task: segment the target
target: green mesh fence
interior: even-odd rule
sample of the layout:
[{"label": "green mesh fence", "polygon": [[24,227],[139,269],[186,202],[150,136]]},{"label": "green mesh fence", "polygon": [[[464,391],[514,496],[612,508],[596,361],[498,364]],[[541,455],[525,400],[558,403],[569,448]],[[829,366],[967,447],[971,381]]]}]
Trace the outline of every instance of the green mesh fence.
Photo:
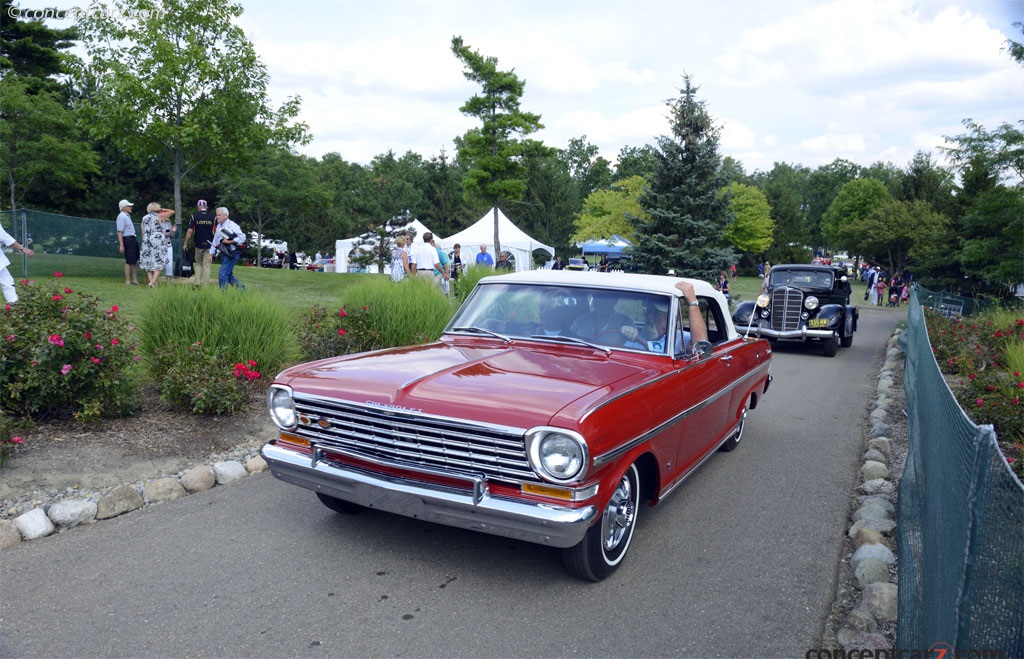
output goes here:
[{"label": "green mesh fence", "polygon": [[[28,209],[13,211],[0,211],[0,224],[22,244],[30,246],[36,252],[32,258],[12,253],[8,255],[12,263],[9,270],[14,277],[35,277],[49,275],[56,271],[71,275],[95,275],[108,274],[115,277],[123,274],[124,259],[119,250],[114,216],[108,220],[100,220],[47,213]],[[180,256],[182,232],[178,231],[172,243],[176,260]],[[137,234],[141,235],[138,218],[134,218]]]},{"label": "green mesh fence", "polygon": [[909,439],[909,453],[900,485],[897,541],[899,554],[899,600],[897,648],[949,647],[961,651],[999,650],[1003,657],[1024,657],[1024,487],[1009,467],[997,443],[992,425],[975,426],[963,412],[945,381],[932,354],[921,302],[915,290],[911,297],[906,345],[906,391]]}]

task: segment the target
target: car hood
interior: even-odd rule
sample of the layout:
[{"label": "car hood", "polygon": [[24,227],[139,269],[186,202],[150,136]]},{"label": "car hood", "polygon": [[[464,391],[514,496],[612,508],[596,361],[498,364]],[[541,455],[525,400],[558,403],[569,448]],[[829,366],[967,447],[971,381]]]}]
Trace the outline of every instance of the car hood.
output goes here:
[{"label": "car hood", "polygon": [[588,409],[634,379],[650,377],[650,367],[634,357],[614,358],[596,350],[562,346],[547,346],[532,342],[498,346],[472,341],[465,344],[443,341],[416,347],[391,349],[314,362],[293,367],[281,373],[274,382],[291,386],[297,393],[364,403],[382,404],[394,408],[515,427],[527,427],[546,424],[558,413],[575,402],[571,416],[579,417]]}]

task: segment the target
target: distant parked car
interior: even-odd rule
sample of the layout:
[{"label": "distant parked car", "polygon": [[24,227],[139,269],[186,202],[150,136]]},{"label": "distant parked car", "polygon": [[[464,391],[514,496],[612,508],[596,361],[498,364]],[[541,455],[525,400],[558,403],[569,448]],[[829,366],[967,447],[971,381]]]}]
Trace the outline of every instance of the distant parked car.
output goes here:
[{"label": "distant parked car", "polygon": [[[597,277],[588,273],[536,270],[482,278],[436,342],[345,356],[294,366],[276,376],[267,401],[280,433],[261,450],[275,478],[312,491],[332,511],[349,514],[368,508],[561,549],[566,569],[579,578],[596,581],[611,575],[625,559],[644,502],[659,503],[719,449],[729,452],[739,446],[747,416],[769,388],[772,351],[767,341],[741,335],[733,328],[725,298],[707,282],[692,280],[696,299],[688,303],[676,286],[678,278],[617,273]],[[702,315],[709,340],[689,341],[692,306]],[[360,534],[366,551],[373,551],[371,536]],[[642,331],[662,327],[663,335]]]},{"label": "distant parked car", "polygon": [[306,267],[309,271],[326,272],[334,272],[335,259],[333,258],[324,257],[316,260],[307,266]]},{"label": "distant parked car", "polygon": [[586,261],[582,258],[570,258],[568,263],[565,268],[566,270],[585,271],[590,269]]},{"label": "distant parked car", "polygon": [[268,257],[262,259],[261,263],[261,267],[268,268],[282,268],[283,264],[281,259],[277,257]]}]

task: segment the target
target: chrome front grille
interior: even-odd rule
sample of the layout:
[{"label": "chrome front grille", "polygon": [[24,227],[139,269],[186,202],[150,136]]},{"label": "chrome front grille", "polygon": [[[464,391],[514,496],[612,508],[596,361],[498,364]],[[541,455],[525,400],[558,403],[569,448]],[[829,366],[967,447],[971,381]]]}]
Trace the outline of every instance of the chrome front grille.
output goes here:
[{"label": "chrome front grille", "polygon": [[416,414],[412,412],[321,398],[295,398],[295,403],[299,424],[295,433],[323,447],[343,449],[348,452],[401,466],[409,464],[483,475],[490,479],[509,481],[537,480],[527,461],[523,429],[468,423],[463,420]]},{"label": "chrome front grille", "polygon": [[802,292],[798,289],[786,287],[774,288],[771,297],[771,329],[781,331],[789,331],[799,329],[804,297]]}]

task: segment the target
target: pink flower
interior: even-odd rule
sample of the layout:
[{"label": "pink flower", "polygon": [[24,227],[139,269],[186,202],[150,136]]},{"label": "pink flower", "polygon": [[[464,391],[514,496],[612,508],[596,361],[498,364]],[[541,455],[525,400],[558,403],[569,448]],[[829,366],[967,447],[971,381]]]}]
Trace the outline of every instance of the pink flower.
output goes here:
[{"label": "pink flower", "polygon": [[111,309],[112,312],[117,312],[119,311],[119,307],[117,305],[113,305]]},{"label": "pink flower", "polygon": [[59,334],[51,334],[47,341],[51,344],[60,347],[64,347],[64,342]]},{"label": "pink flower", "polygon": [[369,306],[364,306],[362,307],[363,311],[368,311]]},{"label": "pink flower", "polygon": [[99,358],[95,357],[90,357],[90,360],[95,364],[100,364],[101,362],[101,360]]},{"label": "pink flower", "polygon": [[984,403],[982,398],[978,398],[976,401],[977,406],[979,407],[983,407]]},{"label": "pink flower", "polygon": [[87,340],[91,340],[92,336],[90,332],[84,332],[83,335]]},{"label": "pink flower", "polygon": [[120,343],[118,339],[117,338],[113,338],[111,341],[111,345],[117,345]]},{"label": "pink flower", "polygon": [[974,374],[970,374],[969,373],[968,378],[972,380],[976,378],[976,375]]},{"label": "pink flower", "polygon": [[72,289],[68,288],[64,288],[64,293],[66,294],[70,294],[74,291]]},{"label": "pink flower", "polygon": [[992,385],[990,385],[987,387],[989,391],[995,391],[996,387]]},{"label": "pink flower", "polygon": [[20,445],[24,443],[24,439],[19,436],[15,436],[11,438],[11,442],[15,444],[19,444]]},{"label": "pink flower", "polygon": [[338,316],[341,317],[347,317],[347,312],[342,308],[343,309],[339,309]]},{"label": "pink flower", "polygon": [[338,334],[339,336],[343,336],[345,334],[345,330],[343,328],[339,328],[338,330]]},{"label": "pink flower", "polygon": [[134,357],[134,361],[138,362],[141,361],[141,357],[137,355],[135,356]]},{"label": "pink flower", "polygon": [[247,363],[249,367],[253,368],[257,367],[257,362],[253,360],[249,360]]},{"label": "pink flower", "polygon": [[8,302],[6,305],[5,303],[5,309],[6,311],[10,311],[11,310],[11,306]]},{"label": "pink flower", "polygon": [[54,301],[58,301],[63,300],[63,296],[62,296],[59,294],[54,294],[51,299]]},{"label": "pink flower", "polygon": [[55,278],[60,278],[64,276],[63,273],[59,272],[55,272],[54,275]]},{"label": "pink flower", "polygon": [[69,364],[65,364],[61,369],[61,374],[66,376],[72,369],[73,367]]},{"label": "pink flower", "polygon": [[7,341],[11,341],[15,340],[15,335],[12,334],[8,334],[6,338]]}]

